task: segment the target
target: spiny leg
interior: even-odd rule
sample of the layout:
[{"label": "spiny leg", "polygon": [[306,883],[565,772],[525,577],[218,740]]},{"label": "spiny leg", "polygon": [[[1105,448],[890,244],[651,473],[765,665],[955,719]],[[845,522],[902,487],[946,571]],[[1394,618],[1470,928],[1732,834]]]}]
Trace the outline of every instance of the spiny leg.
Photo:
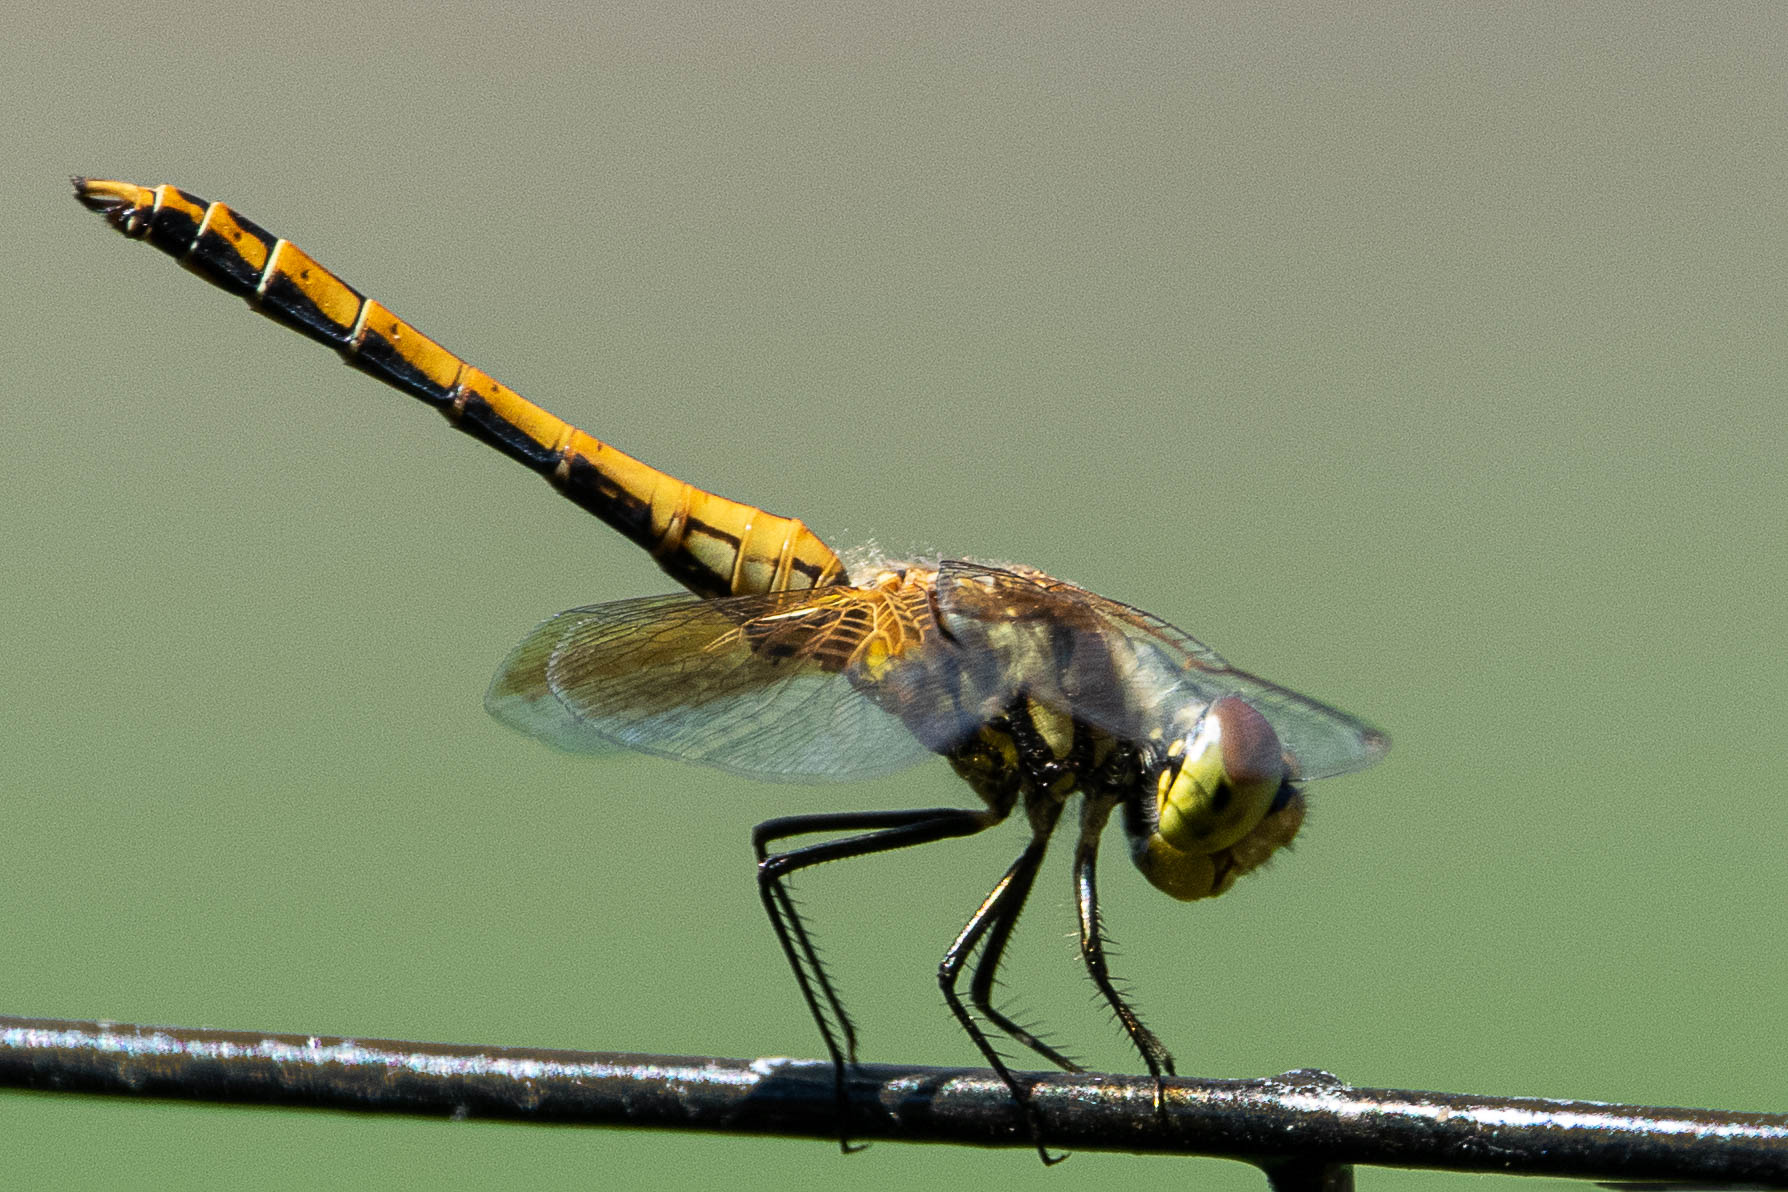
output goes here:
[{"label": "spiny leg", "polygon": [[[955,990],[963,966],[985,938],[989,948],[977,970],[972,991],[977,1007],[985,1011],[981,975],[990,952],[994,967],[1022,909],[1044,855],[1048,839],[1060,814],[1061,805],[1053,801],[1031,809],[1033,838],[982,903],[945,954],[939,969],[939,984],[949,1008],[1022,1109],[1041,1159],[1048,1166],[1066,1157],[1050,1155],[1043,1142],[1043,1122],[1026,1086],[1020,1083]],[[1045,1051],[1047,1047],[1001,1015],[989,1013],[996,1023],[1021,1041]],[[991,985],[991,970],[985,983]]]},{"label": "spiny leg", "polygon": [[[846,1067],[856,1063],[856,1031],[836,992],[784,881],[790,874],[816,864],[974,834],[1002,820],[1004,813],[950,808],[822,814],[785,817],[762,822],[753,829],[753,844],[758,860],[760,898],[835,1068],[835,1096],[839,1112],[841,1149],[850,1152],[848,1105]],[[773,842],[792,837],[830,831],[859,831],[863,834],[773,854],[767,848]],[[836,1035],[827,1008],[838,1023]]]},{"label": "spiny leg", "polygon": [[[1031,793],[1025,800],[1036,840],[1048,840],[1062,811],[1062,802],[1045,793],[1057,789],[1063,780],[1087,772],[1092,766],[1093,733],[1076,731],[1067,757],[1058,757],[1038,729],[1027,699],[1017,698],[999,724],[1011,737]],[[971,982],[971,999],[976,1008],[1002,1032],[1062,1069],[1075,1073],[1085,1069],[991,1004],[999,965],[1023,907],[1027,900],[1042,857],[1040,847],[1034,862],[1025,867],[1023,855],[1005,877],[1016,884],[1005,895],[1012,910],[998,917],[986,934]]]},{"label": "spiny leg", "polygon": [[[778,818],[755,825],[752,839],[760,870],[760,896],[774,897],[775,903],[764,903],[809,1007],[814,1008],[814,990],[822,995],[843,1038],[843,1054],[850,1064],[857,1063],[857,1042],[854,1024],[836,992],[814,942],[786,884],[778,879],[765,886],[761,867],[770,858],[769,845],[778,839],[831,830],[903,828],[913,822],[915,816],[926,818],[948,809],[934,811],[865,812],[859,815],[836,813]],[[821,1029],[835,1061],[838,1057],[827,1022],[821,1021]],[[788,948],[791,937],[797,947],[793,952]]]},{"label": "spiny leg", "polygon": [[1154,1033],[1147,1028],[1113,982],[1106,959],[1105,942],[1098,909],[1096,883],[1096,859],[1098,840],[1111,811],[1121,801],[1114,797],[1089,797],[1084,800],[1081,833],[1075,849],[1074,872],[1079,923],[1079,944],[1086,971],[1139,1052],[1156,1083],[1155,1106],[1158,1113],[1163,1109],[1163,1077],[1175,1075],[1172,1056]]},{"label": "spiny leg", "polygon": [[1005,1034],[1068,1072],[1082,1072],[1084,1068],[995,1007],[992,1002],[993,988],[997,980],[997,971],[1021,911],[1030,894],[1041,859],[1041,849],[1036,862],[1018,873],[1023,856],[1006,877],[1016,885],[1007,896],[1012,905],[1012,911],[1000,916],[987,933],[974,969],[970,989],[971,1001],[977,1010]]},{"label": "spiny leg", "polygon": [[[760,894],[776,902],[764,902],[780,941],[835,1060],[837,1055],[828,1023],[820,1017],[813,991],[823,996],[844,1039],[843,1055],[853,1064],[857,1061],[855,1026],[837,994],[789,888],[781,879],[799,869],[828,860],[883,851],[976,832],[998,821],[986,818],[986,813],[953,808],[937,808],[853,813],[823,813],[777,818],[755,826],[752,839],[759,864]],[[767,847],[775,841],[808,834],[872,829],[871,834],[772,855]],[[885,832],[923,827],[941,821],[948,825],[973,823],[962,831],[947,827],[936,835],[882,839]],[[791,938],[798,950],[790,950]]]}]

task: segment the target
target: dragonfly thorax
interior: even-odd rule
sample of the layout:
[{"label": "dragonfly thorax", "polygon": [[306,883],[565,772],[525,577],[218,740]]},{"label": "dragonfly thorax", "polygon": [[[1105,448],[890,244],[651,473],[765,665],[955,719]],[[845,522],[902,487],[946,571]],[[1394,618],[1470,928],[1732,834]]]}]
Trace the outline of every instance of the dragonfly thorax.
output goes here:
[{"label": "dragonfly thorax", "polygon": [[1110,734],[1028,696],[1021,696],[1002,714],[987,720],[963,741],[941,752],[960,776],[1000,815],[1008,813],[1022,798],[1027,808],[1037,803],[1060,803],[1077,791],[1130,794],[1143,788],[1147,749],[1118,740]]}]

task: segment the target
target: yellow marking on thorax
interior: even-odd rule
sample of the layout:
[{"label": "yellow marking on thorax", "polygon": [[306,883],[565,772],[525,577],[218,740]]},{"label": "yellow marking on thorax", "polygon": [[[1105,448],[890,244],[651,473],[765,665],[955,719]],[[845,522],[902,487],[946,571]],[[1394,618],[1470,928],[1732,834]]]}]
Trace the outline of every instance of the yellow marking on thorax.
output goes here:
[{"label": "yellow marking on thorax", "polygon": [[1057,758],[1065,758],[1072,749],[1075,736],[1075,727],[1071,716],[1034,699],[1027,699],[1028,711],[1033,725]]}]

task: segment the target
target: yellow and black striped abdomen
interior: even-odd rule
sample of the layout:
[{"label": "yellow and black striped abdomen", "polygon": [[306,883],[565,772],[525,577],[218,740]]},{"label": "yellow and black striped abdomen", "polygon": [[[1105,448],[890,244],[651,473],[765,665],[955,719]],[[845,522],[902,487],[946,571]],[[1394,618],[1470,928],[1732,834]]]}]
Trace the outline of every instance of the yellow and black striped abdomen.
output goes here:
[{"label": "yellow and black striped abdomen", "polygon": [[422,334],[375,300],[369,299],[289,242],[274,236],[221,203],[212,203],[169,185],[148,188],[118,181],[75,179],[76,197],[129,237],[146,239],[210,282],[245,298],[257,311],[338,350],[349,364],[440,408],[455,426],[546,475],[566,496],[651,552],[665,570],[690,589],[705,596],[763,593],[842,582],[845,572],[836,554],[800,522],[701,490],[630,457],[534,405]]}]

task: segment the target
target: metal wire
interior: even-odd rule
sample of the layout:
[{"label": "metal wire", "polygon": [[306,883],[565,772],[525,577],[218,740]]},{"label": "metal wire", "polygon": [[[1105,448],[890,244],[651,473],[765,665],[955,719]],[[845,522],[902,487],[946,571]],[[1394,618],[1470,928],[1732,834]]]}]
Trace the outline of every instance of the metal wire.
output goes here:
[{"label": "metal wire", "polygon": [[[0,1087],[540,1123],[647,1127],[836,1140],[840,1131],[829,1063],[773,1058],[747,1060],[428,1044],[8,1017],[0,1016]],[[1157,1113],[1154,1082],[1146,1077],[1056,1073],[1027,1075],[1054,1148],[1215,1156],[1258,1164],[1278,1192],[1347,1192],[1354,1164],[1611,1180],[1652,1180],[1788,1188],[1788,1116],[1352,1088],[1327,1073],[1307,1070],[1256,1081],[1169,1080]],[[851,1138],[1031,1148],[1033,1139],[1004,1085],[988,1070],[864,1065],[851,1076]]]}]

